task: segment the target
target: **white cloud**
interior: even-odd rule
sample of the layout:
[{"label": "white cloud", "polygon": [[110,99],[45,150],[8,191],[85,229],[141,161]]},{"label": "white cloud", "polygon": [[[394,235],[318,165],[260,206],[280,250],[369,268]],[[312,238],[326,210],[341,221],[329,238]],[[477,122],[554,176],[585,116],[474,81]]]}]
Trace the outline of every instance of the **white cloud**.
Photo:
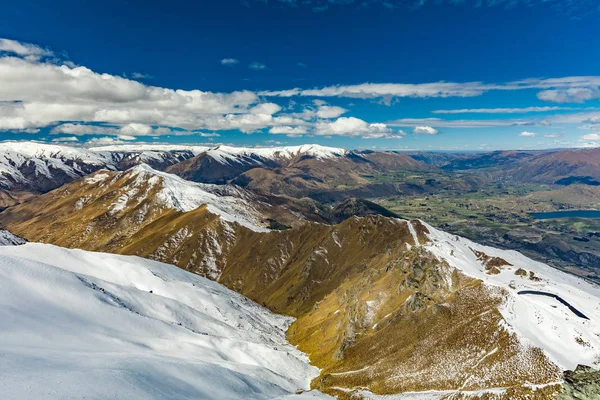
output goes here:
[{"label": "white cloud", "polygon": [[261,103],[250,109],[249,112],[252,114],[257,114],[272,115],[278,113],[282,108],[278,105],[274,103]]},{"label": "white cloud", "polygon": [[557,103],[583,103],[590,100],[599,99],[600,97],[600,90],[597,88],[587,88],[572,88],[556,90],[547,90],[539,92],[537,96],[540,100]]},{"label": "white cloud", "polygon": [[417,126],[412,130],[413,134],[420,134],[435,135],[440,134],[438,130],[430,126]]},{"label": "white cloud", "polygon": [[577,110],[577,108],[568,107],[548,106],[543,107],[536,107],[514,108],[487,108],[473,109],[435,110],[431,113],[438,114],[453,114],[472,113],[495,114],[527,113],[538,112],[560,111],[563,110]]},{"label": "white cloud", "polygon": [[125,135],[119,135],[118,134],[117,139],[125,141],[133,141],[137,139],[135,136]]},{"label": "white cloud", "polygon": [[64,137],[56,138],[52,139],[52,142],[78,142],[79,140],[77,137],[73,136],[69,137]]},{"label": "white cloud", "polygon": [[581,138],[582,140],[599,141],[600,141],[600,134],[596,133],[592,133],[592,134],[583,135]]},{"label": "white cloud", "polygon": [[341,107],[333,106],[322,105],[318,107],[316,114],[318,118],[327,119],[338,118],[349,110],[347,110]]},{"label": "white cloud", "polygon": [[583,120],[583,122],[591,124],[600,124],[600,116],[596,115],[595,115]]},{"label": "white cloud", "polygon": [[537,135],[536,133],[525,131],[524,131],[520,133],[519,136],[524,137],[536,137]]},{"label": "white cloud", "polygon": [[564,136],[566,134],[562,133],[554,133],[550,134],[544,134],[543,136],[547,138],[559,138]]},{"label": "white cloud", "polygon": [[132,79],[139,79],[141,80],[145,79],[149,79],[153,78],[151,75],[142,73],[140,72],[134,72],[130,75]]},{"label": "white cloud", "polygon": [[372,123],[370,124],[363,120],[353,117],[341,117],[334,121],[318,121],[315,128],[315,135],[360,137],[367,138],[377,138],[398,137],[402,137],[402,131],[398,132],[393,132],[386,124],[380,123]]},{"label": "white cloud", "polygon": [[238,64],[240,62],[236,59],[232,58],[225,58],[220,61],[220,62],[222,65],[231,66]]},{"label": "white cloud", "polygon": [[30,60],[37,60],[43,57],[53,56],[53,53],[49,50],[32,44],[19,42],[14,40],[0,38],[0,53],[4,52],[20,56],[26,58]]},{"label": "white cloud", "polygon": [[438,118],[404,118],[387,122],[387,125],[391,126],[406,127],[413,127],[423,125],[435,126],[439,128],[464,128],[466,129],[502,127],[535,125],[535,122],[530,120],[516,119],[500,119],[478,120],[446,120]]},{"label": "white cloud", "polygon": [[[231,129],[232,125],[243,125],[244,117],[258,102],[258,97],[255,93],[243,91],[224,94],[194,90],[174,90],[148,85],[119,76],[97,73],[85,67],[45,63],[24,58],[0,56],[0,130],[18,130],[33,129],[54,125],[62,121],[80,121],[88,124],[92,123],[124,126],[135,123],[127,129],[133,129],[132,134],[125,130],[122,134],[143,135],[150,134],[148,126],[161,126],[188,130],[209,129],[214,130]],[[80,130],[78,134],[104,133],[103,129],[89,125],[87,133]],[[259,106],[258,110],[274,112],[277,106],[268,102],[269,106]],[[167,129],[154,129],[154,134],[171,134]],[[251,121],[253,125],[247,129],[255,129],[257,121]],[[112,130],[107,130],[107,134],[117,134]],[[149,133],[139,132],[139,127]],[[264,127],[270,127],[268,119]]]},{"label": "white cloud", "polygon": [[86,144],[93,145],[106,145],[119,144],[126,143],[122,140],[120,140],[113,137],[101,137],[99,138],[93,138],[86,141]]},{"label": "white cloud", "polygon": [[469,97],[478,96],[484,93],[484,84],[480,82],[462,83],[456,83],[438,82],[436,83],[414,84],[399,84],[389,83],[385,84],[367,83],[356,85],[342,85],[325,87],[320,89],[312,89],[304,90],[298,88],[280,91],[269,91],[261,92],[260,95],[269,96],[287,97],[296,96],[334,97],[376,98],[389,96],[392,97]]},{"label": "white cloud", "polygon": [[146,124],[132,123],[121,126],[92,125],[69,123],[65,123],[54,127],[49,133],[54,134],[92,135],[95,134],[111,135],[124,137],[143,136],[149,136],[171,134],[192,134],[195,132],[185,131],[174,131],[168,128],[161,127],[155,128]]},{"label": "white cloud", "polygon": [[267,66],[265,64],[258,62],[254,62],[249,65],[249,67],[250,69],[255,70],[263,70],[267,69]]},{"label": "white cloud", "polygon": [[258,94],[265,96],[285,97],[302,96],[325,97],[376,98],[386,99],[403,97],[416,98],[476,97],[491,91],[542,90],[538,95],[541,100],[553,102],[580,102],[600,97],[598,88],[600,84],[600,76],[576,76],[572,77],[541,79],[535,78],[503,83],[465,82],[446,82],[442,81],[429,83],[366,83],[355,85],[339,85],[313,89],[304,89],[298,88],[276,91],[263,91]]},{"label": "white cloud", "polygon": [[278,126],[277,126],[270,128],[269,133],[274,134],[284,134],[290,136],[298,136],[303,135],[308,133],[308,130],[304,127]]}]

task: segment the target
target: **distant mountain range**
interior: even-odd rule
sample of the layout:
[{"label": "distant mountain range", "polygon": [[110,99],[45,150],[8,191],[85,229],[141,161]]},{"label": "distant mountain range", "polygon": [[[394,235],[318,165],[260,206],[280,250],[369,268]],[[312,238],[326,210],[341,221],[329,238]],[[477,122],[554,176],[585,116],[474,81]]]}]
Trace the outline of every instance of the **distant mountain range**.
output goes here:
[{"label": "distant mountain range", "polygon": [[575,184],[600,185],[600,148],[590,149],[550,151],[500,151],[485,153],[430,155],[420,153],[411,155],[415,159],[436,166],[446,171],[464,171],[486,175],[496,180],[565,185]]}]

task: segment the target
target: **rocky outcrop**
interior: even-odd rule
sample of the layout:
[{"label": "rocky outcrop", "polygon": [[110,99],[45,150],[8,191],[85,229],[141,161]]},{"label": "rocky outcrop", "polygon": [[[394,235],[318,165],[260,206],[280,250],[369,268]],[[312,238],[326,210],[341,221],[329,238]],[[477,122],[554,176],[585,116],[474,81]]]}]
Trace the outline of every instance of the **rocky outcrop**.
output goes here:
[{"label": "rocky outcrop", "polygon": [[563,385],[563,389],[557,398],[557,400],[595,400],[600,399],[600,371],[588,366],[580,365],[573,371],[566,371],[564,375],[565,382]]}]

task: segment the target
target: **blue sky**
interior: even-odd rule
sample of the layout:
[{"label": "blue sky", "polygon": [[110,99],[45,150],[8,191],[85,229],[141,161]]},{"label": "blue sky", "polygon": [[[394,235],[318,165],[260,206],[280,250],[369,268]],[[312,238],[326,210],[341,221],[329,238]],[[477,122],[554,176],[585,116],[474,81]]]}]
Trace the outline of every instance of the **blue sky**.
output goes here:
[{"label": "blue sky", "polygon": [[460,150],[580,147],[600,145],[600,10],[596,0],[324,0],[117,1],[89,2],[58,0],[26,0],[4,5],[0,20],[0,80],[0,138],[7,140],[37,140],[92,145],[126,142],[216,143],[251,145],[315,143],[350,148]]}]

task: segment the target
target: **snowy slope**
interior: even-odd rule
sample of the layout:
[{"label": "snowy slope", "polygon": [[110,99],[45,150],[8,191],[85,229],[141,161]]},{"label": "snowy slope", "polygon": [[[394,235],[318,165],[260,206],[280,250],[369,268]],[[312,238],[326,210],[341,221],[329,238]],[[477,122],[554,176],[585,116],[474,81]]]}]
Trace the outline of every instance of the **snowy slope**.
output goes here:
[{"label": "snowy slope", "polygon": [[[125,210],[132,200],[137,204],[145,200],[151,189],[158,185],[160,189],[156,197],[159,203],[168,208],[175,209],[182,212],[189,212],[203,205],[207,205],[208,210],[214,214],[218,215],[224,220],[230,222],[237,222],[250,229],[257,231],[269,231],[261,226],[262,216],[252,205],[247,193],[242,189],[232,185],[218,185],[197,183],[185,180],[175,175],[155,170],[143,163],[121,174],[134,180],[124,188],[125,192],[120,196],[118,201],[111,206],[113,213]],[[96,174],[85,179],[87,183],[94,184],[102,184],[102,180],[109,177],[103,170]]]},{"label": "snowy slope", "polygon": [[[112,399],[267,399],[283,397],[309,388],[310,379],[318,375],[317,369],[309,365],[306,357],[287,342],[284,331],[291,322],[290,318],[276,315],[216,283],[168,265],[139,258],[64,249],[50,245],[29,243],[22,246],[0,247],[0,391],[2,399],[54,399],[77,398]],[[313,392],[306,397],[324,396]]]},{"label": "snowy slope", "polygon": [[[502,250],[477,244],[469,240],[440,231],[424,223],[430,231],[429,237],[432,241],[425,246],[439,257],[468,275],[481,279],[488,284],[502,287],[509,291],[509,295],[501,312],[509,325],[525,342],[544,349],[552,361],[564,369],[573,369],[579,364],[592,365],[600,360],[600,287],[575,276],[564,273],[542,263],[534,261],[515,251]],[[499,275],[487,275],[482,263],[471,249],[484,253],[491,257],[501,257],[513,266],[503,266]],[[590,319],[580,318],[567,307],[552,297],[517,293],[530,290],[557,295]],[[514,275],[518,268],[534,272],[540,281]]]}]

